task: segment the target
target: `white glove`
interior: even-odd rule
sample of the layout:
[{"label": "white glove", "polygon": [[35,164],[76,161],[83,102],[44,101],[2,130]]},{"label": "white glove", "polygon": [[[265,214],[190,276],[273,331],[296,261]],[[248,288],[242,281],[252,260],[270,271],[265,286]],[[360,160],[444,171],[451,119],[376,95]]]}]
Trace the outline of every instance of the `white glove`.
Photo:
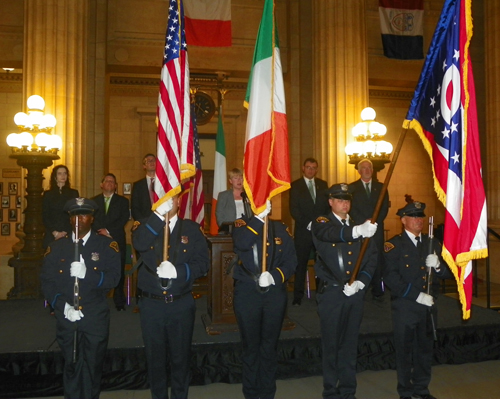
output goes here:
[{"label": "white glove", "polygon": [[353,285],[349,285],[349,283],[346,283],[344,287],[343,291],[346,296],[351,296],[358,292],[358,291],[363,289],[365,286],[366,285],[362,282],[358,280],[356,280],[351,284]]},{"label": "white glove", "polygon": [[425,262],[427,267],[437,269],[435,268],[439,268],[440,264],[440,262],[438,256],[435,254],[430,254],[426,257],[426,261]]},{"label": "white glove", "polygon": [[366,238],[372,237],[375,233],[377,229],[378,224],[376,223],[372,223],[369,219],[362,224],[354,227],[353,230],[353,236],[357,235],[358,236],[362,236]]},{"label": "white glove", "polygon": [[428,294],[421,292],[416,300],[417,303],[430,307],[433,306],[434,302],[434,300],[432,296]]},{"label": "white glove", "polygon": [[275,285],[275,281],[272,275],[267,271],[266,271],[262,273],[259,278],[259,286],[262,287],[268,287],[271,285]]},{"label": "white glove", "polygon": [[157,268],[157,273],[160,278],[174,279],[177,278],[177,272],[175,266],[169,261],[164,261],[160,263],[160,264]]},{"label": "white glove", "polygon": [[267,200],[266,205],[266,209],[258,215],[256,216],[262,220],[271,212],[271,201],[269,200]]},{"label": "white glove", "polygon": [[75,261],[71,263],[70,270],[70,276],[72,277],[76,277],[80,279],[84,279],[85,277],[87,268],[82,258],[80,258],[80,261]]},{"label": "white glove", "polygon": [[168,200],[164,202],[156,208],[155,213],[156,211],[159,215],[164,216],[173,208],[173,200],[174,199],[170,198]]},{"label": "white glove", "polygon": [[75,310],[73,306],[72,306],[67,303],[65,303],[65,307],[64,312],[65,318],[72,322],[78,321],[79,320],[84,317],[84,316],[81,310]]}]

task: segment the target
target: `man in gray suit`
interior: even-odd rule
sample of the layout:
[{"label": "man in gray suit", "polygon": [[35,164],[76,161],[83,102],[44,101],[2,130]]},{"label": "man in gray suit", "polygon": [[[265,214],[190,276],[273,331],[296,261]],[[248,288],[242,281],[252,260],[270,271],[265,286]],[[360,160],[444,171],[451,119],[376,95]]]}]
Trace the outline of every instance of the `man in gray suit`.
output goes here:
[{"label": "man in gray suit", "polygon": [[300,307],[304,294],[305,281],[307,270],[307,264],[309,260],[311,252],[314,248],[311,232],[311,222],[319,216],[327,213],[329,208],[326,192],[328,188],[327,182],[315,177],[318,169],[318,163],[316,159],[312,158],[308,158],[304,161],[302,169],[303,176],[291,183],[289,206],[291,214],[295,221],[294,240],[298,263],[295,273],[294,290],[294,297],[292,305]]}]

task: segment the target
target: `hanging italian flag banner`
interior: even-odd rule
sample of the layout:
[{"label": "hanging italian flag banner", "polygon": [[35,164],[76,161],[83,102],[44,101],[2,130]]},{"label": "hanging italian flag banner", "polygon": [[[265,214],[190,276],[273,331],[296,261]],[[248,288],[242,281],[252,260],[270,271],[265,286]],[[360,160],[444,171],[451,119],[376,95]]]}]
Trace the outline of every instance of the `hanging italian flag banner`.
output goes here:
[{"label": "hanging italian flag banner", "polygon": [[290,188],[289,152],[285,97],[278,36],[278,32],[275,23],[273,0],[266,0],[259,29],[249,81],[244,105],[248,108],[244,161],[244,188],[249,199],[254,213],[259,215],[266,207],[266,201]]},{"label": "hanging italian flag banner", "polygon": [[212,202],[210,225],[210,235],[217,235],[219,226],[218,226],[215,213],[217,204],[217,199],[220,192],[227,190],[226,165],[226,157],[225,142],[223,126],[222,106],[219,107],[218,128],[216,138],[215,164],[214,167],[214,180]]}]

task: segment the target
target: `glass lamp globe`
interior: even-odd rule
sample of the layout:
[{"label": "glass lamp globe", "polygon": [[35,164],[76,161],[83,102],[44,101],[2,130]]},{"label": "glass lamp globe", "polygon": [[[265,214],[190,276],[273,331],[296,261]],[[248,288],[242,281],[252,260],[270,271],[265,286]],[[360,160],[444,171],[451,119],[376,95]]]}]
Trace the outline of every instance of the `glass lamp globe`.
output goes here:
[{"label": "glass lamp globe", "polygon": [[26,113],[22,112],[18,112],[14,117],[14,121],[17,126],[27,126],[28,124],[28,116]]},{"label": "glass lamp globe", "polygon": [[49,139],[50,139],[49,143],[47,146],[48,149],[57,149],[57,150],[61,149],[62,145],[62,140],[60,136],[53,134],[54,135],[49,135]]},{"label": "glass lamp globe", "polygon": [[27,132],[23,132],[19,134],[20,141],[22,146],[32,147],[30,146],[32,145],[34,140],[32,135],[29,133]]},{"label": "glass lamp globe", "polygon": [[375,120],[376,116],[376,113],[374,109],[370,107],[367,107],[361,111],[361,119],[364,121],[371,121]]},{"label": "glass lamp globe", "polygon": [[6,140],[9,147],[15,147],[20,148],[22,147],[20,143],[20,141],[19,134],[15,133],[12,133],[8,135]]},{"label": "glass lamp globe", "polygon": [[45,106],[45,102],[43,98],[41,96],[37,95],[33,95],[28,98],[27,103],[28,109],[32,110],[36,110],[43,111],[43,110]]},{"label": "glass lamp globe", "polygon": [[47,147],[50,143],[50,136],[45,133],[41,132],[43,133],[39,133],[35,138],[35,142],[38,147]]},{"label": "glass lamp globe", "polygon": [[366,154],[370,153],[374,154],[375,152],[376,146],[375,142],[371,140],[368,140],[363,143],[363,154],[368,155]]},{"label": "glass lamp globe", "polygon": [[43,128],[47,128],[51,129],[55,127],[56,123],[56,119],[53,115],[49,114],[45,114],[43,117],[43,122],[42,120],[41,128],[43,125]]}]

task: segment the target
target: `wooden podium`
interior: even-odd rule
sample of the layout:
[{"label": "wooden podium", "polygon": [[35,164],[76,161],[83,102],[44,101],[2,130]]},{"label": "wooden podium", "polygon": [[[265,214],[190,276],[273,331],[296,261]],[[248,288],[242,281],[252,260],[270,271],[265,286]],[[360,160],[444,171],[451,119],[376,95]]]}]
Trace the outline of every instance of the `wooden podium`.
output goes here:
[{"label": "wooden podium", "polygon": [[[207,313],[202,315],[202,319],[206,332],[210,335],[218,335],[224,332],[237,332],[238,328],[233,308],[233,288],[234,282],[232,276],[232,270],[229,270],[230,264],[234,256],[232,238],[230,235],[207,236],[211,262],[208,278]],[[289,330],[295,328],[295,323],[285,315],[283,326],[283,330]]]}]

